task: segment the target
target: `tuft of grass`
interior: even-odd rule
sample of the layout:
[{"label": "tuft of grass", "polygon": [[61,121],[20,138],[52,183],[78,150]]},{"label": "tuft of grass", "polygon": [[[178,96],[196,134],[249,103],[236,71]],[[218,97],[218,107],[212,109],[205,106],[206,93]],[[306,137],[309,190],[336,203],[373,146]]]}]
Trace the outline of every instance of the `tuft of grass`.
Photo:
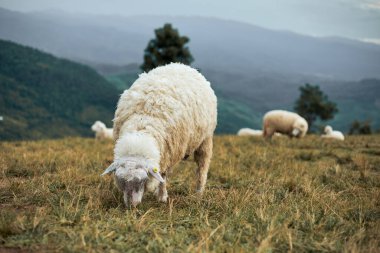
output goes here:
[{"label": "tuft of grass", "polygon": [[245,138],[234,136],[215,136],[214,141],[214,152],[205,193],[200,197],[195,194],[195,164],[191,158],[175,166],[169,175],[169,200],[166,204],[158,203],[152,195],[146,194],[139,208],[125,209],[122,195],[115,186],[111,176],[100,177],[101,173],[113,159],[113,143],[106,141],[101,142],[84,138],[71,138],[26,142],[0,142],[0,239],[0,251],[14,252],[181,252],[379,252],[380,245],[380,136],[348,136],[345,142],[324,141],[312,135],[300,140],[277,137],[271,143],[259,138]]}]

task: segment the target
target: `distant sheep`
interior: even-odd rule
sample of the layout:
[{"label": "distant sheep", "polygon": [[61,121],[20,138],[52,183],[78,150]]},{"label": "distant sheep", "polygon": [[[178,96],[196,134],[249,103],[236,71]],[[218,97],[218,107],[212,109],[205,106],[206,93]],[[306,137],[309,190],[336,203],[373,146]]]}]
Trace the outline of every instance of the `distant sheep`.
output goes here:
[{"label": "distant sheep", "polygon": [[212,155],[213,141],[213,135],[217,121],[217,99],[208,81],[197,70],[177,62],[151,70],[149,73],[142,73],[129,90],[124,91],[118,103],[114,121],[114,136],[116,143],[114,150],[114,161],[105,171],[102,175],[115,171],[115,180],[118,187],[124,194],[124,202],[128,206],[130,201],[134,207],[141,202],[145,190],[154,192],[159,201],[166,202],[168,197],[166,186],[167,171],[190,154],[194,154],[194,159],[198,166],[197,173],[197,191],[201,193],[205,187],[209,167]]},{"label": "distant sheep", "polygon": [[113,139],[113,129],[111,128],[107,128],[105,124],[104,123],[100,121],[96,121],[91,127],[91,128],[93,132],[94,130],[96,139],[100,140],[103,139]]},{"label": "distant sheep", "polygon": [[[243,128],[241,129],[237,132],[238,137],[239,136],[253,136],[262,137],[263,135],[263,131],[261,130],[256,130],[248,128]],[[273,134],[276,136],[280,136],[283,134],[277,133]]]},{"label": "distant sheep", "polygon": [[287,135],[293,137],[301,138],[305,136],[307,132],[308,128],[308,124],[306,120],[302,117],[296,113],[283,110],[273,110],[266,113],[263,118],[263,136],[267,138],[271,138],[275,133],[279,133]]},{"label": "distant sheep", "polygon": [[263,131],[261,130],[256,130],[248,128],[244,128],[240,129],[237,133],[238,136],[261,136],[263,135]]},{"label": "distant sheep", "polygon": [[340,140],[344,141],[344,136],[342,132],[333,130],[333,128],[331,126],[327,125],[324,130],[324,133],[326,133],[320,136],[323,138],[328,138],[333,139]]}]

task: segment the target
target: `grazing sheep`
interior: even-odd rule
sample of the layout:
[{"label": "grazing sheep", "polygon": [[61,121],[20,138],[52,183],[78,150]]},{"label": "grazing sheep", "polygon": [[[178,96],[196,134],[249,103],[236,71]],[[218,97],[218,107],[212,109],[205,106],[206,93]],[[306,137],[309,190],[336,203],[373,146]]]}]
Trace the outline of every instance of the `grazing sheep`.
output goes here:
[{"label": "grazing sheep", "polygon": [[285,134],[291,137],[295,137],[300,138],[305,136],[307,132],[308,128],[308,124],[306,120],[302,117],[296,113],[282,110],[274,110],[266,113],[263,118],[263,136],[267,138],[271,138],[275,133]]},{"label": "grazing sheep", "polygon": [[324,130],[324,133],[326,133],[320,136],[323,138],[328,138],[333,139],[340,140],[344,141],[344,134],[343,136],[342,132],[333,130],[333,128],[331,126],[327,125]]},{"label": "grazing sheep", "polygon": [[97,134],[95,134],[96,139],[100,140],[101,139],[113,139],[113,129],[111,128],[107,128],[105,124],[104,123],[100,121],[96,121],[91,127],[92,131],[93,131]]},{"label": "grazing sheep", "polygon": [[194,154],[194,158],[197,165],[197,191],[201,193],[204,189],[212,154],[213,140],[212,140],[217,121],[217,99],[208,81],[196,70],[177,62],[151,70],[149,73],[142,73],[129,90],[124,91],[118,103],[114,121],[114,138],[116,142],[114,150],[114,161],[105,171],[102,175],[115,171],[115,179],[117,185],[124,195],[124,202],[128,206],[130,201],[134,207],[141,202],[144,190],[155,193],[159,201],[166,202],[168,197],[166,187],[166,179],[168,170],[190,154]]},{"label": "grazing sheep", "polygon": [[263,135],[263,131],[261,130],[256,130],[248,128],[244,128],[240,129],[237,133],[238,136],[261,136]]}]

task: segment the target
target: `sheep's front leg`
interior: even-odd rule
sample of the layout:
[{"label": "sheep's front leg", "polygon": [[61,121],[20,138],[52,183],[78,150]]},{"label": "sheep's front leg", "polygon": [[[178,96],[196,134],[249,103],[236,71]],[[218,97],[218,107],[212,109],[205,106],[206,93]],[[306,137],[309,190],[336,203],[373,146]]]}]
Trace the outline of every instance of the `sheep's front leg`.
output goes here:
[{"label": "sheep's front leg", "polygon": [[167,178],[166,175],[163,174],[162,176],[165,181],[164,183],[160,183],[158,187],[157,196],[158,201],[163,202],[167,202],[168,196],[167,190],[166,187],[166,182]]},{"label": "sheep's front leg", "polygon": [[205,139],[198,149],[194,152],[194,156],[195,162],[196,162],[198,167],[197,172],[197,184],[196,188],[197,192],[202,193],[204,190],[207,179],[207,176],[211,160],[212,155],[213,143],[212,137],[207,137],[209,138]]},{"label": "sheep's front leg", "polygon": [[126,191],[124,191],[123,194],[123,199],[126,207],[128,208],[129,206],[129,200],[128,195]]},{"label": "sheep's front leg", "polygon": [[165,174],[166,173],[161,174],[161,175],[165,182],[164,183],[160,183],[158,180],[154,179],[148,180],[148,182],[146,185],[146,190],[149,192],[151,192],[156,196],[158,201],[163,202],[167,202],[168,194],[166,188],[166,184],[167,178]]}]

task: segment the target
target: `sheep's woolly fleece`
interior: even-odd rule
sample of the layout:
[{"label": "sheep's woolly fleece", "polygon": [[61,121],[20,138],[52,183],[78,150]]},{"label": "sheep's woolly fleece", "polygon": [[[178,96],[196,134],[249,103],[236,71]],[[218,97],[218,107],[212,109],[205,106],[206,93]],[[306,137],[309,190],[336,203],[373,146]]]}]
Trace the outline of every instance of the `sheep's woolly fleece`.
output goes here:
[{"label": "sheep's woolly fleece", "polygon": [[268,137],[272,136],[275,132],[277,132],[291,136],[294,129],[299,129],[296,131],[300,131],[300,137],[304,137],[306,135],[308,128],[308,124],[306,120],[302,117],[296,113],[283,110],[273,110],[266,113],[263,118],[263,123],[264,137]]},{"label": "sheep's woolly fleece", "polygon": [[107,128],[105,124],[104,123],[100,121],[96,121],[91,127],[92,131],[93,131],[97,134],[94,136],[98,139],[113,139],[113,129],[111,128]]},{"label": "sheep's woolly fleece", "polygon": [[239,130],[237,134],[239,136],[261,136],[263,135],[263,131],[262,130],[258,130],[247,128],[243,128]]},{"label": "sheep's woolly fleece", "polygon": [[341,140],[343,141],[344,140],[344,136],[342,132],[334,130],[333,129],[331,126],[327,125],[324,130],[325,134],[321,135],[322,138],[328,138],[332,139]]},{"label": "sheep's woolly fleece", "polygon": [[131,87],[123,93],[118,103],[114,121],[114,138],[117,142],[115,148],[115,160],[127,155],[141,156],[149,159],[154,164],[158,164],[162,173],[183,159],[187,155],[191,154],[208,138],[212,138],[216,126],[217,118],[216,106],[217,100],[209,82],[196,70],[183,64],[173,63],[163,67],[159,67],[147,73],[141,74]]}]

